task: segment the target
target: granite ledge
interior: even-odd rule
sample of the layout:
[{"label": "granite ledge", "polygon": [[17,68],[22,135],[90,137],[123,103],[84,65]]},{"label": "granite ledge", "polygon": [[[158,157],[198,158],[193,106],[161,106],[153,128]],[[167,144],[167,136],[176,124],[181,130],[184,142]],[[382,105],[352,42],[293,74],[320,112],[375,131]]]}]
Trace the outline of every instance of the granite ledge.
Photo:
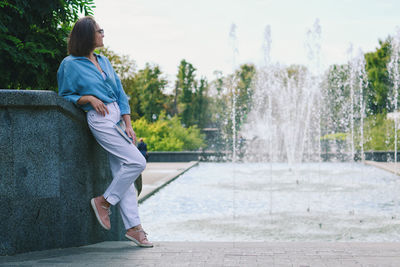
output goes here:
[{"label": "granite ledge", "polygon": [[0,89],[0,107],[29,108],[34,108],[38,107],[43,108],[52,108],[57,109],[61,112],[71,117],[76,120],[86,123],[85,113],[80,109],[76,107],[73,103],[69,102],[56,94],[54,91],[38,90],[18,90]]}]

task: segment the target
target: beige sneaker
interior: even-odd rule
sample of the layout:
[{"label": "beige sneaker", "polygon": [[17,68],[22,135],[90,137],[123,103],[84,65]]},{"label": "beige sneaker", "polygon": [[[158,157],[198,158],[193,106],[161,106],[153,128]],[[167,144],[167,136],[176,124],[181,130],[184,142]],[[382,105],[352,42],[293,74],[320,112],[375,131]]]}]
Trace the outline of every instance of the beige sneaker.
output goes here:
[{"label": "beige sneaker", "polygon": [[107,230],[109,230],[111,229],[110,218],[111,212],[110,208],[105,206],[101,204],[100,197],[96,197],[98,198],[92,198],[91,201],[91,205],[93,209],[97,219],[101,226]]},{"label": "beige sneaker", "polygon": [[134,242],[137,246],[144,247],[153,247],[153,243],[149,242],[147,238],[147,234],[143,229],[137,230],[129,229],[125,235],[125,237],[129,239]]}]

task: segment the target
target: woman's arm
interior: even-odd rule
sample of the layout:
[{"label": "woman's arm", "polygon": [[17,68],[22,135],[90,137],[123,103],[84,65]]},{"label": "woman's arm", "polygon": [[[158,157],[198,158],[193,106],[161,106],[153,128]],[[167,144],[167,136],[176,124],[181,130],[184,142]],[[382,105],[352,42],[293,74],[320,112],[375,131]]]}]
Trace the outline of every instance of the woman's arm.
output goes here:
[{"label": "woman's arm", "polygon": [[136,135],[132,127],[131,122],[130,114],[123,114],[122,117],[124,121],[126,126],[126,130],[125,130],[127,134],[131,139],[132,137],[133,142],[136,143]]},{"label": "woman's arm", "polygon": [[77,102],[79,105],[83,105],[89,103],[90,103],[92,107],[96,110],[96,112],[104,116],[107,114],[105,113],[109,114],[109,112],[106,106],[101,100],[94,96],[90,95],[84,95],[79,98]]},{"label": "woman's arm", "polygon": [[61,63],[57,72],[58,90],[58,94],[66,99],[71,102],[77,104],[77,101],[80,97],[79,93],[74,89],[77,88],[76,80],[77,82],[78,78],[78,77],[76,69],[72,66],[71,68],[71,62],[66,57]]},{"label": "woman's arm", "polygon": [[124,90],[121,82],[120,79],[115,71],[113,70],[116,83],[117,87],[117,102],[120,108],[121,112],[121,114],[130,114],[130,108],[128,98]]}]

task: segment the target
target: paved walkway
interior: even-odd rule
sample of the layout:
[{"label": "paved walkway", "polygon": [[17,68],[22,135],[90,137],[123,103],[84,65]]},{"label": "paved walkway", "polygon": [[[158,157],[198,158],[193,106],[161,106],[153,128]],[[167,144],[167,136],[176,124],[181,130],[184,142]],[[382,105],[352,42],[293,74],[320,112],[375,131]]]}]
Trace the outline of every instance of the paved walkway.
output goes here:
[{"label": "paved walkway", "polygon": [[[0,257],[0,266],[300,266],[400,266],[400,243],[383,243],[328,242],[156,242],[154,248],[137,248],[132,242],[116,241],[114,242],[104,242],[92,245],[72,248],[48,250]],[[184,172],[198,163],[196,162],[188,163],[149,163],[143,175],[143,189],[140,199],[142,201]],[[400,174],[400,169],[396,164],[370,162],[366,163]]]},{"label": "paved walkway", "polygon": [[179,176],[194,166],[198,164],[198,161],[192,161],[190,162],[156,163],[147,163],[146,169],[142,174],[142,178],[143,184],[142,191],[138,199],[139,203],[143,201],[166,185],[171,182]]},{"label": "paved walkway", "polygon": [[114,242],[105,242],[83,247],[51,250],[22,254],[10,257],[0,257],[0,266],[300,266],[400,266],[400,243],[348,243],[292,242],[244,242],[240,243],[226,242],[164,242],[156,243],[154,248],[138,248],[130,242],[116,241]]},{"label": "paved walkway", "polygon": [[374,166],[385,170],[395,174],[398,175],[400,175],[400,164],[398,161],[397,163],[393,162],[381,162],[369,161],[365,161],[365,164]]}]

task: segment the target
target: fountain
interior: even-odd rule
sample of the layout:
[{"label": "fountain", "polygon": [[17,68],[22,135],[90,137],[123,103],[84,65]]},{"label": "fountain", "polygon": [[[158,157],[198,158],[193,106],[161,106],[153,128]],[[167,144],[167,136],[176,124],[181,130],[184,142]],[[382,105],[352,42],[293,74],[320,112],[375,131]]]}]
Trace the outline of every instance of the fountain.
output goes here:
[{"label": "fountain", "polygon": [[[235,74],[233,74],[229,83],[229,90],[232,97],[231,98],[231,110],[232,132],[232,158],[233,162],[236,162],[237,158],[237,130],[236,119],[237,115],[236,108],[236,99],[237,97],[234,86],[235,84]],[[232,47],[233,54],[232,55],[233,61],[232,59],[233,73],[235,73],[236,63],[236,57],[238,53],[237,42],[236,31],[237,25],[233,24],[232,23],[229,35]]]},{"label": "fountain", "polygon": [[[248,114],[248,120],[242,129],[241,135],[246,136],[248,148],[245,158],[249,160],[289,162],[291,164],[302,161],[306,156],[308,160],[319,160],[320,148],[320,129],[319,125],[320,115],[319,111],[320,99],[320,79],[318,73],[319,67],[320,27],[318,21],[314,25],[314,29],[309,31],[307,45],[309,59],[314,63],[313,72],[302,66],[282,66],[278,64],[274,64],[269,61],[269,51],[270,45],[265,46],[266,65],[258,71],[255,83],[254,103],[252,111]],[[268,34],[266,43],[270,43]],[[317,151],[316,155],[311,151]]]},{"label": "fountain", "polygon": [[[400,226],[394,219],[399,212],[398,177],[382,170],[356,162],[358,160],[364,161],[364,119],[366,111],[364,96],[368,84],[364,56],[360,49],[354,57],[352,45],[348,51],[348,64],[333,67],[325,73],[321,72],[321,29],[318,19],[308,32],[305,45],[309,61],[307,66],[286,66],[272,62],[270,54],[272,40],[270,26],[265,27],[263,47],[265,65],[258,69],[253,85],[253,106],[246,118],[237,123],[238,112],[236,108],[235,75],[229,81],[226,89],[230,92],[230,117],[232,124],[232,163],[201,163],[142,204],[141,215],[143,222],[156,241],[299,241],[400,241],[398,234]],[[400,46],[398,42],[389,67],[396,93],[399,85],[398,52]],[[233,64],[235,68],[238,51],[236,44],[236,27],[233,23],[230,31],[233,53]],[[237,136],[245,136],[247,149],[239,162]],[[323,158],[334,162],[324,162],[321,157],[329,151],[336,156]],[[397,110],[397,94],[393,93],[393,104]]]},{"label": "fountain", "polygon": [[[320,162],[322,153],[321,142],[322,136],[330,134],[342,133],[346,135],[347,143],[342,150],[334,147],[329,148],[336,156],[335,160],[354,160],[360,153],[362,161],[364,157],[363,145],[364,141],[363,119],[365,115],[365,104],[363,98],[363,90],[368,86],[364,57],[361,49],[356,57],[352,56],[352,45],[349,49],[349,61],[343,70],[346,77],[326,77],[336,72],[321,73],[320,51],[321,47],[321,28],[317,19],[312,29],[307,32],[306,48],[309,61],[308,66],[284,66],[270,61],[270,30],[266,30],[267,41],[265,41],[264,49],[265,66],[258,71],[254,84],[254,104],[246,123],[242,128],[240,134],[246,137],[248,149],[245,158],[249,161],[261,161],[286,162],[290,164],[307,161]],[[341,125],[335,125],[331,110],[326,108],[339,99],[341,103]],[[326,84],[330,80],[337,79],[337,83]],[[336,95],[341,91],[343,95]],[[333,122],[328,124],[325,120]]]},{"label": "fountain", "polygon": [[364,130],[365,102],[363,98],[364,92],[364,88],[367,88],[368,82],[367,75],[365,71],[365,61],[364,54],[360,48],[357,56],[353,57],[353,47],[351,44],[348,50],[349,57],[348,70],[349,74],[349,78],[347,82],[350,89],[351,108],[350,109],[350,129],[351,137],[349,141],[351,146],[351,151],[350,155],[353,160],[357,157],[355,149],[356,141],[355,133],[357,132],[355,128],[355,124],[359,125],[359,143],[358,145],[360,153],[361,161],[364,161]]},{"label": "fountain", "polygon": [[[400,29],[397,29],[397,32],[392,42],[392,51],[390,61],[388,65],[389,78],[393,81],[393,85],[389,93],[392,107],[395,112],[398,112],[398,95],[400,79],[399,59],[400,47]],[[395,135],[394,150],[394,162],[398,163],[397,162],[397,143],[398,135],[397,137],[398,123],[398,118],[397,113],[394,117],[394,131]]]}]

